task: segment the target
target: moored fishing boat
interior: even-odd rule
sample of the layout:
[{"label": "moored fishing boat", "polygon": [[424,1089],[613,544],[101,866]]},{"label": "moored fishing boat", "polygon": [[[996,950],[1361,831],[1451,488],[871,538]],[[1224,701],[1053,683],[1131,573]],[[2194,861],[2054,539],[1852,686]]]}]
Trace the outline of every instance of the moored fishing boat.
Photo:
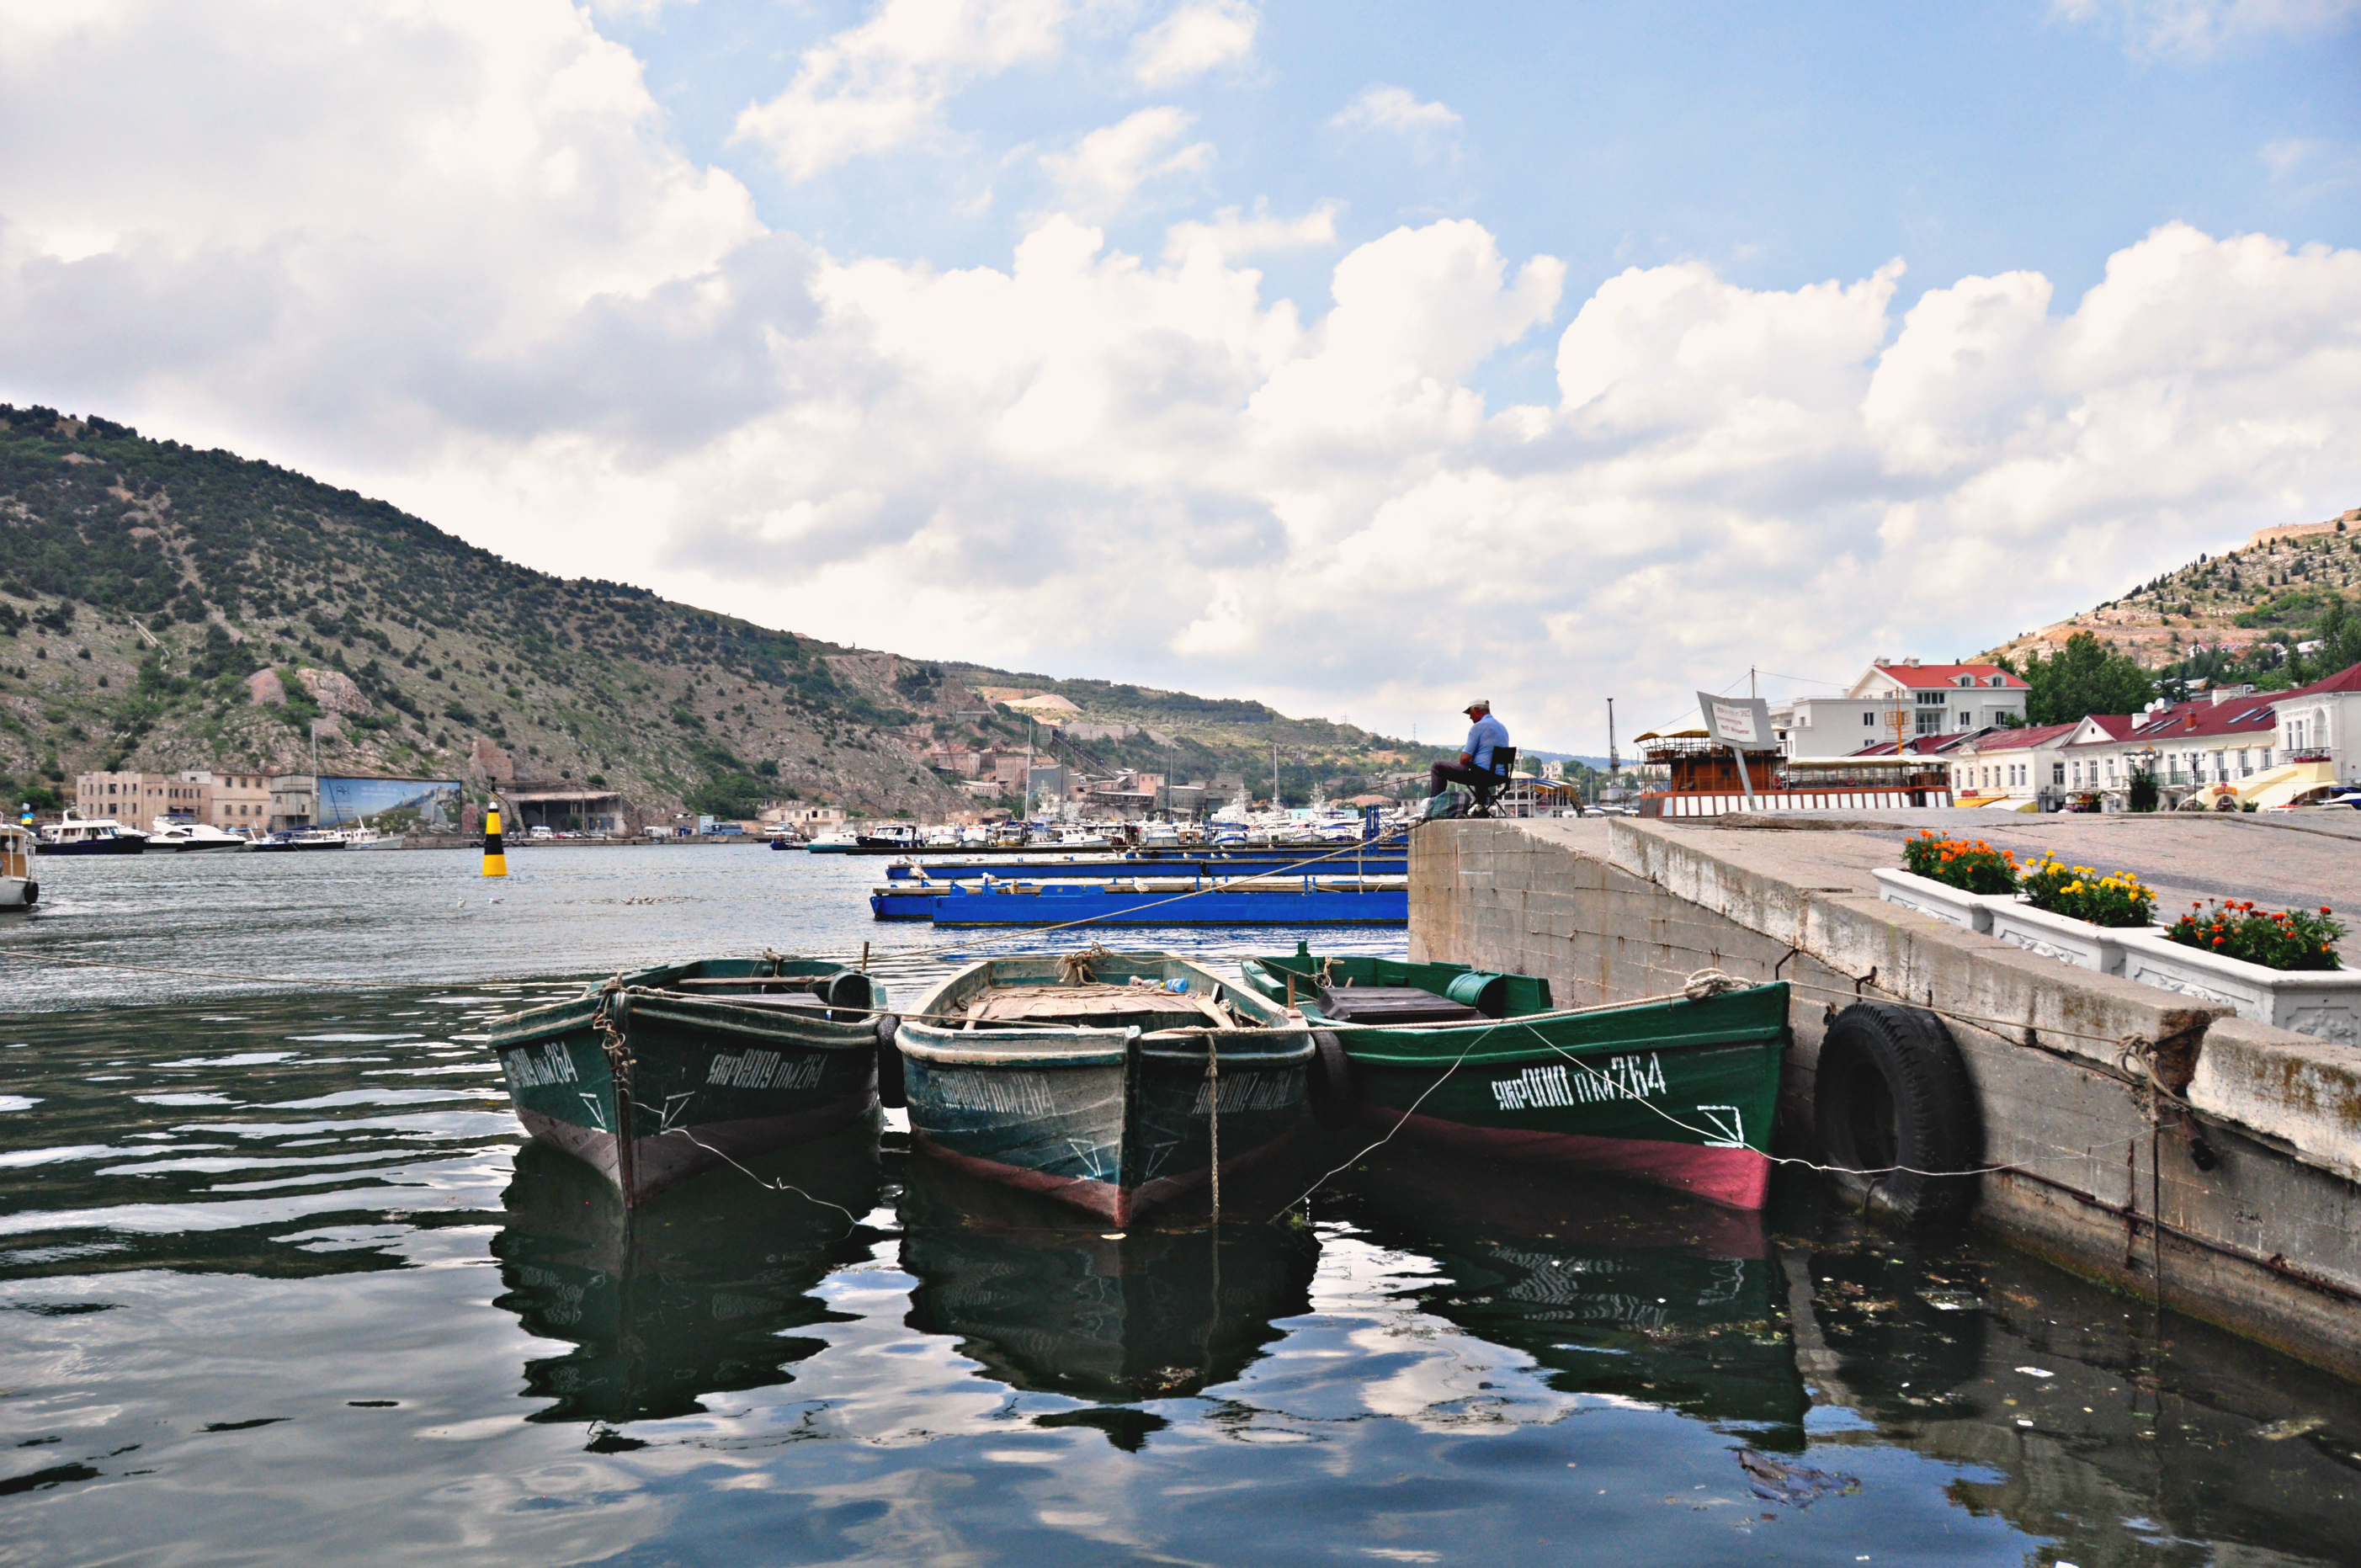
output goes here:
[{"label": "moored fishing boat", "polygon": [[1722,990],[1700,985],[1697,994],[1603,1008],[1555,1011],[1545,980],[1480,972],[1461,965],[1356,957],[1316,957],[1301,947],[1295,955],[1246,959],[1241,972],[1267,999],[1293,1001],[1305,1018],[1332,1031],[1350,1068],[1350,1090],[1364,1121],[1441,1145],[1488,1155],[1628,1175],[1749,1211],[1765,1203],[1771,1169],[1769,1142],[1788,1031],[1787,987],[1782,983]]},{"label": "moored fishing boat", "polygon": [[37,836],[28,828],[15,823],[0,823],[0,911],[29,911],[38,902],[40,888],[34,875],[34,863],[37,852]]},{"label": "moored fishing boat", "polygon": [[1224,1175],[1265,1157],[1292,1128],[1304,1110],[1312,1050],[1311,1036],[1280,1008],[1169,953],[1091,951],[979,961],[942,982],[902,1023],[896,1041],[912,1131],[918,1146],[975,1174],[1061,1200],[1118,1223],[1208,1182],[1216,1138]]},{"label": "moored fishing boat", "polygon": [[631,1206],[691,1174],[727,1160],[741,1160],[839,1130],[867,1113],[873,1102],[877,1063],[892,1032],[884,988],[870,977],[835,963],[770,957],[701,960],[625,974],[568,1001],[502,1017],[489,1031],[521,1121],[529,1134],[600,1169]]}]

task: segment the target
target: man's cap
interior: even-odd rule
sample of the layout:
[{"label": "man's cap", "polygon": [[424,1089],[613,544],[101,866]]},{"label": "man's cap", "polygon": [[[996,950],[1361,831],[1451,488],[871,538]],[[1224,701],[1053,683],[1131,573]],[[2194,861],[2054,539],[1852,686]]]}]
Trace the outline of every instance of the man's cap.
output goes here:
[{"label": "man's cap", "polygon": [[1475,711],[1479,710],[1489,711],[1491,705],[1488,700],[1480,697],[1472,700],[1464,707],[1463,711]]}]

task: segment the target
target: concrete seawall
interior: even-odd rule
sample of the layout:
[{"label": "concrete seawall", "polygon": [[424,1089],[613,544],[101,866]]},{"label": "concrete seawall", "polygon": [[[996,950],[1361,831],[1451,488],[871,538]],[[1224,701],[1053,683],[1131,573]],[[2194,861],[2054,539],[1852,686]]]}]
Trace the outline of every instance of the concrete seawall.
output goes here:
[{"label": "concrete seawall", "polygon": [[[1562,1005],[1664,993],[1701,968],[1793,984],[1794,1038],[1781,1099],[1779,1153],[1817,1158],[1812,1112],[1815,1066],[1826,1023],[1858,995],[1935,1009],[1962,1049],[1976,1095],[1984,1146],[1978,1223],[2050,1260],[2361,1379],[2361,1049],[2258,1025],[2176,994],[2071,967],[1881,902],[1870,869],[1895,863],[1916,822],[1789,818],[1694,824],[1619,819],[1444,822],[1417,829],[1411,852],[1411,956],[1546,976]],[[2174,876],[2158,859],[2267,864],[2266,878],[2307,882],[2303,856],[2324,856],[2317,877],[2343,882],[2361,861],[2361,843],[2224,822],[2158,825],[2108,845],[2169,891],[2224,891],[2219,874]]]}]

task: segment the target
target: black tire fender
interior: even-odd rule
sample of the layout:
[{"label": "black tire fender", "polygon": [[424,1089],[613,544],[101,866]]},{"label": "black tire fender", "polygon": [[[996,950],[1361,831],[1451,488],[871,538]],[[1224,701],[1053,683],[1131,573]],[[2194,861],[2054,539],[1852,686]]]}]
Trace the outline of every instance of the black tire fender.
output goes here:
[{"label": "black tire fender", "polygon": [[873,1030],[876,1039],[876,1075],[878,1100],[887,1109],[903,1109],[906,1103],[903,1059],[896,1041],[899,1021],[894,1014],[882,1014],[874,1020]]},{"label": "black tire fender", "polygon": [[1339,1130],[1354,1123],[1358,1098],[1351,1063],[1334,1031],[1320,1029],[1312,1032],[1313,1050],[1308,1071],[1307,1097],[1315,1124],[1324,1130]]},{"label": "black tire fender", "polygon": [[1815,1122],[1833,1188],[1849,1206],[1914,1228],[1947,1225],[1964,1220],[1977,1195],[1976,1178],[1964,1174],[1978,1165],[1982,1138],[1974,1091],[1959,1048],[1943,1022],[1930,1012],[1866,1000],[1847,1007],[1829,1024],[1819,1051],[1815,1091]]}]

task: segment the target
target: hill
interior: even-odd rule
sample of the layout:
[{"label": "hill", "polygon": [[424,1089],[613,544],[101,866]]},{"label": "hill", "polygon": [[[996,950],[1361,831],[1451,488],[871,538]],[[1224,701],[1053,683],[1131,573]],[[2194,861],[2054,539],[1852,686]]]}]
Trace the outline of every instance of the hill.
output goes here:
[{"label": "hill", "polygon": [[1074,702],[1083,735],[1062,748],[1070,761],[1267,779],[1276,740],[1287,794],[1347,793],[1428,754],[1346,726],[1288,718],[1255,703],[917,661],[756,625],[598,578],[562,579],[512,564],[390,506],[258,461],[144,437],[120,423],[0,405],[0,798],[52,801],[75,773],[97,768],[308,770],[315,729],[324,771],[579,783],[619,789],[642,808],[749,816],[762,800],[820,801],[860,814],[935,816],[977,804],[924,762],[928,746],[1021,746],[1026,719],[983,698],[978,686],[1056,692]]},{"label": "hill", "polygon": [[2280,687],[2293,683],[2290,655],[2334,627],[2361,596],[2361,508],[2322,523],[2259,529],[2246,546],[2223,555],[2207,554],[2066,620],[2016,637],[1982,655],[2020,664],[2036,654],[2055,655],[2076,632],[2088,632],[2108,648],[2167,680],[2232,673]]}]

